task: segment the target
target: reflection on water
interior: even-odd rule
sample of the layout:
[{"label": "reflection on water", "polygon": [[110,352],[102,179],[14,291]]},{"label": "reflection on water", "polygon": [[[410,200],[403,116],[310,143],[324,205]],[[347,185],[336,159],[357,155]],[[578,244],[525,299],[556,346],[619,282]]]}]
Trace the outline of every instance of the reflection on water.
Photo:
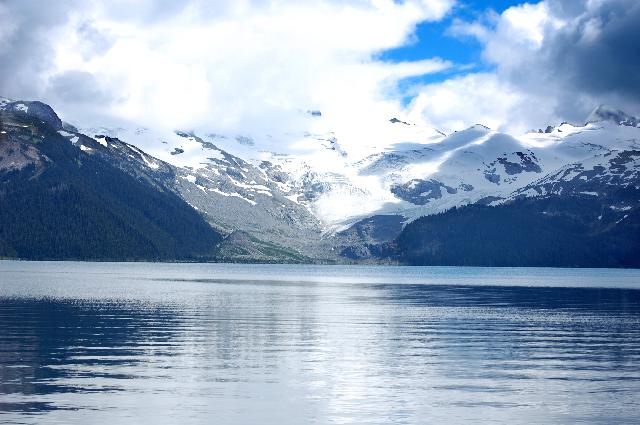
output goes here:
[{"label": "reflection on water", "polygon": [[[0,423],[215,423],[220,424],[379,423],[558,423],[635,423],[640,406],[640,275],[638,271],[590,271],[427,268],[326,268],[295,266],[264,266],[38,263],[0,262]],[[561,281],[565,288],[547,286]],[[511,280],[521,286],[505,286]]]}]

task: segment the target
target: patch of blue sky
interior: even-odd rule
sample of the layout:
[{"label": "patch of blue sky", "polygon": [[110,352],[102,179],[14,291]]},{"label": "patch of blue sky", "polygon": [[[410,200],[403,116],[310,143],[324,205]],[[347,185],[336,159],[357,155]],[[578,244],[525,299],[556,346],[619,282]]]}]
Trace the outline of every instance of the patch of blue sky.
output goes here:
[{"label": "patch of blue sky", "polygon": [[[473,72],[489,72],[495,67],[482,59],[482,45],[477,39],[467,36],[461,37],[450,34],[448,30],[456,19],[469,22],[475,21],[482,18],[491,10],[500,13],[512,6],[525,3],[521,0],[461,0],[445,18],[438,22],[425,22],[417,25],[411,41],[404,46],[384,51],[378,55],[378,60],[394,63],[406,61],[413,61],[437,57],[452,63],[452,67],[441,72],[406,78],[399,82],[397,89],[401,93],[404,103],[408,103],[415,94],[412,88],[423,85],[441,82],[451,78]],[[528,1],[533,4],[537,1]]]}]

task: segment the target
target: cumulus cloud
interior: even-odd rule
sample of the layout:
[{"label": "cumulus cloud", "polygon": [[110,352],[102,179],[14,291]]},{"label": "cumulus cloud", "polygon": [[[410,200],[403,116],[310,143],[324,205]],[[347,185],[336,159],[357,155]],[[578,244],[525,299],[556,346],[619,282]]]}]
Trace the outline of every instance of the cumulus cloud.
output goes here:
[{"label": "cumulus cloud", "polygon": [[[6,0],[0,3],[0,95],[48,101],[69,121],[87,125],[108,125],[126,120],[141,125],[188,129],[203,129],[240,134],[279,134],[298,131],[335,131],[343,143],[354,145],[395,143],[381,139],[385,133],[379,126],[396,116],[451,132],[479,122],[497,129],[522,131],[566,120],[580,122],[598,103],[608,103],[635,113],[640,113],[640,3],[635,0],[545,0],[512,7],[499,14],[489,9],[470,22],[454,18],[447,34],[458,37],[473,37],[482,43],[483,72],[438,58],[396,63],[379,61],[380,52],[416,41],[414,32],[418,23],[441,20],[454,10],[455,0],[318,0],[286,1],[258,0],[218,1],[196,0],[62,0],[54,2],[31,0]],[[399,81],[454,68],[459,73],[439,83],[410,87],[414,99],[405,106]],[[322,120],[310,121],[304,110],[322,110]]]},{"label": "cumulus cloud", "polygon": [[[474,37],[484,44],[483,59],[496,68],[491,74],[471,74],[464,77],[423,88],[422,93],[413,104],[413,114],[421,114],[436,123],[455,129],[474,121],[485,119],[496,127],[511,130],[523,130],[564,120],[582,122],[591,109],[601,103],[608,103],[635,113],[640,112],[640,29],[640,3],[635,0],[578,0],[569,2],[558,0],[547,0],[534,4],[524,4],[507,9],[501,14],[489,13],[473,23],[455,20],[448,33],[461,37]],[[446,106],[442,106],[434,96],[441,98]]]},{"label": "cumulus cloud", "polygon": [[[385,63],[376,59],[378,52],[407,43],[419,22],[439,20],[451,10],[454,0],[288,1],[239,1],[171,0],[52,2],[9,1],[0,8],[0,29],[12,21],[15,26],[0,31],[0,60],[4,69],[0,76],[0,93],[6,96],[36,98],[52,103],[68,120],[81,122],[125,119],[144,125],[165,125],[177,128],[205,128],[246,133],[298,131],[305,116],[299,110],[319,109],[331,125],[347,134],[352,127],[370,128],[372,121],[384,122],[399,112],[403,105],[394,96],[397,82],[404,78],[442,71],[453,64],[437,58],[405,63]],[[364,129],[359,138],[365,139],[368,133]]]},{"label": "cumulus cloud", "polygon": [[[637,108],[640,97],[640,25],[640,3],[633,0],[617,0],[608,2],[589,2],[585,12],[577,18],[549,36],[540,61],[536,63],[539,67],[553,63],[558,64],[555,74],[561,81],[566,90],[582,93],[611,102],[623,102],[633,108]],[[547,80],[555,76],[547,75]]]},{"label": "cumulus cloud", "polygon": [[0,62],[1,66],[0,79],[0,92],[3,96],[36,98],[41,95],[42,89],[47,83],[48,73],[55,65],[52,41],[60,36],[60,31],[68,21],[69,11],[78,4],[73,0],[62,0],[58,2],[43,2],[31,0],[22,1],[8,1],[0,3]]},{"label": "cumulus cloud", "polygon": [[[480,123],[495,129],[503,128],[506,122],[511,128],[526,128],[532,116],[532,111],[523,109],[522,95],[507,82],[502,80],[492,73],[475,73],[449,79],[439,84],[433,84],[423,87],[409,105],[409,119],[415,122],[427,119],[435,127],[447,131],[460,130],[466,128],[475,123]],[[537,110],[544,111],[544,107]]]},{"label": "cumulus cloud", "polygon": [[49,79],[46,93],[50,93],[49,97],[53,97],[65,103],[67,108],[77,104],[84,108],[88,104],[95,104],[101,107],[108,106],[114,100],[113,95],[102,90],[97,80],[91,73],[83,71],[70,70],[64,72],[55,74]]}]

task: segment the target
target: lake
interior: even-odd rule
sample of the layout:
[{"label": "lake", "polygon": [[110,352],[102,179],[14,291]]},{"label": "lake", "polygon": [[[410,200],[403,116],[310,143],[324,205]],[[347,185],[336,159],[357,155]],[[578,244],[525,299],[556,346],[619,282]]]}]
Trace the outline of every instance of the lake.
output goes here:
[{"label": "lake", "polygon": [[640,270],[346,266],[36,262],[0,261],[0,424],[71,424],[421,424],[425,423],[560,424],[600,424],[637,423],[640,410]]}]

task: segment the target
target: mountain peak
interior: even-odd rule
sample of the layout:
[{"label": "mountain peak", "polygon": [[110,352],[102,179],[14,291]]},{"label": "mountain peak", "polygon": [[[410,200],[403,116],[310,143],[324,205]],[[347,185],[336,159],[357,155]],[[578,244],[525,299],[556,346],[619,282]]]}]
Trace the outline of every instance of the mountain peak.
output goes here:
[{"label": "mountain peak", "polygon": [[24,114],[42,121],[54,128],[54,129],[59,130],[63,127],[61,120],[52,108],[48,105],[39,101],[8,101],[4,97],[0,103],[0,109],[16,114]]},{"label": "mountain peak", "polygon": [[400,123],[406,125],[411,125],[408,122],[404,121],[401,120],[395,117],[394,117],[388,121],[393,124]]},{"label": "mountain peak", "polygon": [[486,132],[490,132],[491,130],[491,128],[485,125],[478,123],[476,123],[465,130],[463,131],[468,131],[470,130],[475,131]]},{"label": "mountain peak", "polygon": [[640,126],[640,119],[627,114],[623,111],[612,107],[608,105],[601,104],[593,110],[587,119],[586,124],[591,123],[607,121],[615,122],[616,124],[635,127]]}]

